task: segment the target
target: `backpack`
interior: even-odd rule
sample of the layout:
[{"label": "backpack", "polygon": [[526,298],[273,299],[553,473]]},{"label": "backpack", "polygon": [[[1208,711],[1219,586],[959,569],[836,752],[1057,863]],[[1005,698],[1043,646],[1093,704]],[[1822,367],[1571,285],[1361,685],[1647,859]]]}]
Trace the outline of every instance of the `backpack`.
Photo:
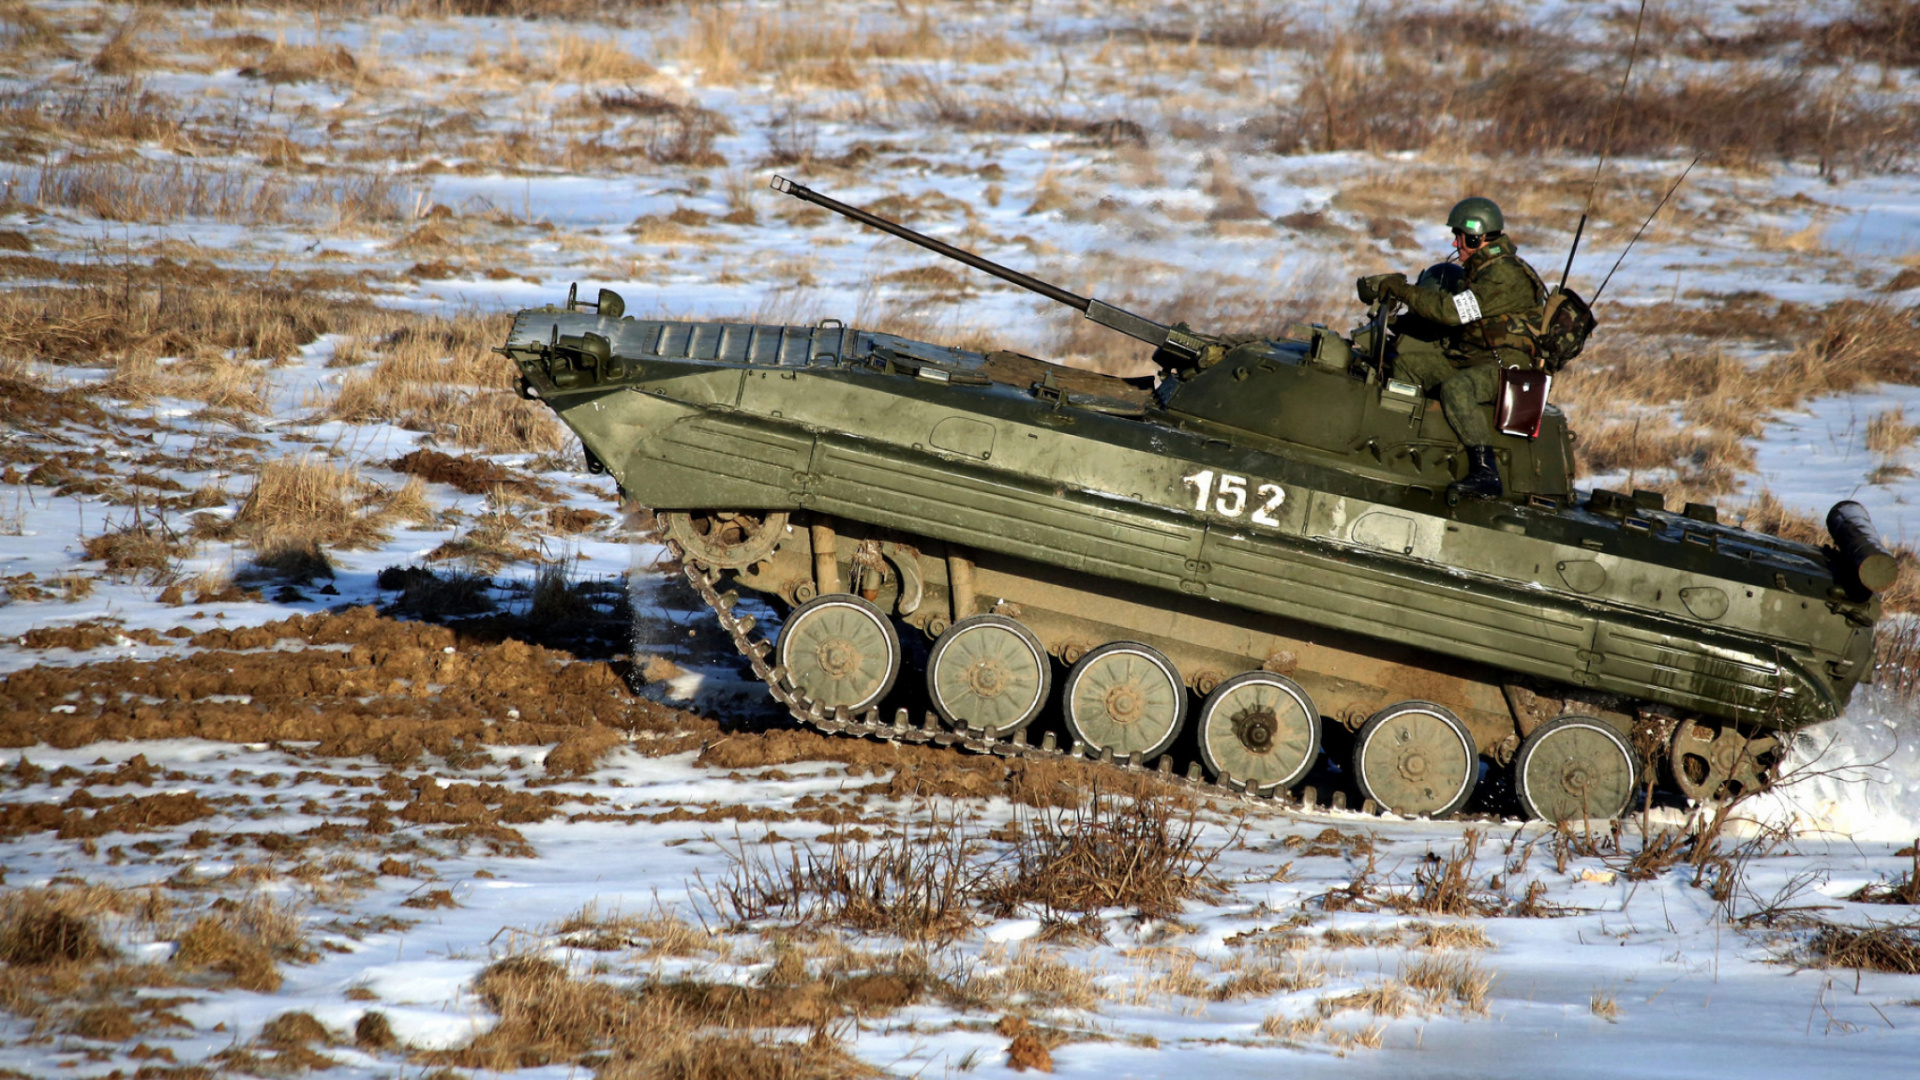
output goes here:
[{"label": "backpack", "polygon": [[1549,372],[1556,372],[1580,354],[1588,338],[1598,323],[1585,300],[1576,293],[1562,287],[1554,290],[1547,298],[1540,316],[1539,328],[1534,332],[1535,360]]}]

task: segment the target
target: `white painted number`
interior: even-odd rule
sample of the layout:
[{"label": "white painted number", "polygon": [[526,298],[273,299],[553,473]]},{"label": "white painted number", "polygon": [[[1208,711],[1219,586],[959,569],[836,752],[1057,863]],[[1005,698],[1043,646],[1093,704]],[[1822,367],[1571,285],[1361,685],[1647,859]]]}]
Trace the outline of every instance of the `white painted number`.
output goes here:
[{"label": "white painted number", "polygon": [[1238,516],[1244,511],[1246,504],[1246,478],[1230,475],[1221,475],[1219,482],[1219,494],[1216,504],[1217,510],[1224,515],[1231,517]]},{"label": "white painted number", "polygon": [[1276,484],[1266,483],[1259,486],[1258,493],[1267,497],[1263,505],[1252,513],[1251,518],[1255,523],[1277,527],[1281,523],[1271,515],[1281,507],[1285,499],[1285,490]]},{"label": "white painted number", "polygon": [[[1209,508],[1226,517],[1238,517],[1248,509],[1248,481],[1246,477],[1229,474],[1217,474],[1212,470],[1204,470],[1182,478],[1184,483],[1196,489],[1195,511],[1206,512]],[[1285,491],[1279,484],[1261,483],[1254,489],[1263,501],[1251,514],[1251,520],[1258,524],[1276,527],[1281,523],[1273,516],[1284,503]]]},{"label": "white painted number", "polygon": [[1196,486],[1198,493],[1195,510],[1202,512],[1206,511],[1212,491],[1212,484],[1215,473],[1211,470],[1204,470],[1183,478],[1183,483]]}]

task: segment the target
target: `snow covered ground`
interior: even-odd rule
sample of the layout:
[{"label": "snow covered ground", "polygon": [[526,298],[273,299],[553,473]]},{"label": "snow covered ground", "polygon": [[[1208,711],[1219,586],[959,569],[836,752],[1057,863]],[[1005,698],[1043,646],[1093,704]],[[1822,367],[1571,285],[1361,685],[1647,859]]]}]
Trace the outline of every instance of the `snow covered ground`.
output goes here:
[{"label": "snow covered ground", "polygon": [[[547,956],[584,981],[779,987],[918,965],[931,974],[896,1000],[834,1010],[820,1024],[859,1061],[895,1076],[1003,1075],[1024,1031],[1061,1075],[1689,1075],[1796,1076],[1847,1068],[1902,1073],[1920,1041],[1920,978],[1813,964],[1814,917],[1841,925],[1912,922],[1912,907],[1848,901],[1863,886],[1911,881],[1920,826],[1920,743],[1910,703],[1864,689],[1844,718],[1795,747],[1798,782],[1743,805],[1715,851],[1662,866],[1633,856],[1686,822],[1670,809],[1585,840],[1514,822],[1429,823],[1201,800],[1191,810],[1222,886],[1159,918],[1116,904],[1065,936],[1044,911],[967,909],[972,925],[941,943],[769,917],[731,928],[712,885],[797,843],[869,857],[900,830],[963,828],[987,868],[1045,825],[1019,776],[795,736],[778,752],[754,749],[736,673],[616,514],[612,484],[579,469],[574,448],[476,449],[443,426],[327,410],[396,340],[334,329],[268,360],[232,349],[260,391],[257,409],[221,410],[204,397],[126,396],[130,366],[10,341],[0,376],[106,407],[101,423],[6,412],[0,447],[22,455],[0,488],[0,731],[0,901],[26,905],[49,888],[88,911],[133,976],[68,980],[8,964],[0,1068],[21,1075],[419,1075],[496,1069],[454,1056],[498,1020],[474,980],[503,957]],[[560,299],[569,282],[619,289],[632,312],[878,323],[1116,367],[1140,358],[1032,297],[976,276],[938,277],[920,251],[807,212],[764,187],[776,171],[1074,289],[1195,323],[1356,319],[1352,277],[1438,259],[1462,172],[1509,204],[1524,249],[1558,270],[1597,157],[1485,158],[1455,148],[1273,152],[1254,132],[1322,70],[1281,33],[1254,48],[1205,44],[1235,28],[1340,29],[1322,8],[1071,3],[677,5],[624,12],[623,23],[123,7],[61,1],[7,16],[0,242],[8,288],[226,290],[236,275],[330,277],[335,297],[426,316],[490,315]],[[1919,302],[1920,200],[1912,174],[1798,160],[1698,166],[1607,287],[1609,305],[1706,309],[1741,293],[1817,308],[1852,299]],[[543,566],[610,583],[595,617],[641,616],[636,636],[567,660],[326,613],[397,602],[383,569],[463,566],[439,555],[507,514],[606,513],[585,528],[507,530],[531,554],[483,570],[497,615],[530,616]],[[366,483],[365,518],[420,478],[395,464],[418,450],[488,460],[544,492],[519,500],[428,479],[425,515],[388,517],[366,547],[327,546],[328,575],[219,585],[254,568],[257,537],[224,530],[266,465],[318,457]],[[1817,517],[1837,498],[1860,498],[1890,540],[1920,542],[1913,443],[1870,450],[1867,423],[1895,408],[1920,421],[1912,385],[1809,399],[1768,418],[1742,486]],[[1616,155],[1572,280],[1591,291],[1690,155]],[[255,927],[263,904],[297,928],[274,946],[276,990],[181,954],[198,919]],[[211,505],[158,512],[166,530],[210,522],[159,571],[109,569],[85,542],[154,519],[154,500],[212,487]],[[636,703],[597,681],[615,652],[663,654],[688,671]],[[1615,5],[1572,1],[1527,9],[1524,20],[1592,43],[1623,33]],[[1768,15],[1717,3],[1653,4],[1670,43],[1698,23],[1734,35]],[[1846,73],[1864,92],[1911,103],[1914,68],[1891,62]],[[1647,79],[1720,71],[1675,45],[1647,57]],[[1421,907],[1422,883],[1455,860],[1468,903]],[[294,1011],[327,1029],[304,1060],[268,1024]],[[264,642],[218,635],[296,616],[317,619]],[[1761,359],[1801,345],[1731,335],[1724,348]],[[528,1078],[582,1075],[578,1056],[517,1069]],[[609,745],[577,742],[593,715],[623,733]],[[29,450],[77,475],[33,481]],[[137,471],[178,486],[129,501]],[[1855,9],[1794,4],[1812,26]],[[367,657],[330,636],[375,628]],[[1481,5],[1406,7],[1465,20]],[[318,689],[334,654],[349,685]]]}]

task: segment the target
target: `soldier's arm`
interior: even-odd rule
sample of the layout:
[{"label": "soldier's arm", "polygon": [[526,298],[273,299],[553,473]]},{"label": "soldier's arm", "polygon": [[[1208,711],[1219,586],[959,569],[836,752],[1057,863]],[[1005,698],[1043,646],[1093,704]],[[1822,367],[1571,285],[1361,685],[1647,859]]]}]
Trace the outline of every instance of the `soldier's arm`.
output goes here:
[{"label": "soldier's arm", "polygon": [[1484,318],[1526,310],[1536,304],[1531,282],[1520,268],[1504,264],[1495,264],[1477,278],[1472,285],[1454,295],[1437,288],[1406,285],[1388,288],[1387,292],[1403,302],[1413,314],[1447,327],[1456,327],[1469,324]]}]

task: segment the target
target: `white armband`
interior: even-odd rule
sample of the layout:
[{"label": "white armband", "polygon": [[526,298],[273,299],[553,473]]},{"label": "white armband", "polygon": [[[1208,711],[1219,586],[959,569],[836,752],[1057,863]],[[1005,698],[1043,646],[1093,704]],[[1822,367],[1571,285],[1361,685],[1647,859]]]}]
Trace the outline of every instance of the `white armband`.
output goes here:
[{"label": "white armband", "polygon": [[1463,325],[1478,321],[1483,316],[1475,294],[1468,288],[1452,296],[1459,323]]}]

